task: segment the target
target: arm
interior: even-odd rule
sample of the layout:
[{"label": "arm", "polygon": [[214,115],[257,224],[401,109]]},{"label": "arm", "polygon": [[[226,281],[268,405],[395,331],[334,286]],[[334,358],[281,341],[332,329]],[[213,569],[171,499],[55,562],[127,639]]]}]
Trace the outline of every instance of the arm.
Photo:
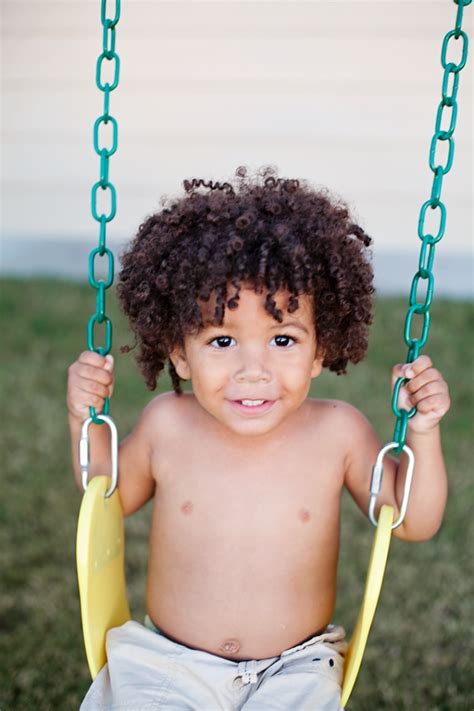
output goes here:
[{"label": "arm", "polygon": [[[438,371],[433,368],[428,356],[421,356],[411,364],[394,366],[392,377],[392,388],[398,376],[409,377],[410,381],[400,391],[399,406],[408,410],[417,405],[417,413],[409,422],[406,443],[413,451],[415,458],[414,477],[405,521],[394,531],[394,535],[405,540],[416,541],[427,540],[435,534],[441,525],[447,498],[447,476],[441,446],[439,421],[449,408],[450,403],[447,385]],[[363,512],[367,514],[369,497],[369,487],[372,468],[381,445],[374,432],[365,418],[351,408],[352,416],[350,425],[351,445],[347,460],[345,483],[351,494]],[[384,469],[382,489],[377,501],[376,518],[383,503],[393,506],[397,517],[402,498],[406,467],[405,456],[399,462],[388,455],[384,461]]]},{"label": "arm", "polygon": [[[81,475],[79,461],[79,443],[83,421],[89,417],[89,406],[101,411],[105,398],[113,393],[113,360],[111,356],[103,357],[93,352],[85,351],[69,369],[67,399],[69,423],[71,438],[71,453],[76,482],[82,491]],[[151,446],[149,408],[145,408],[139,421],[130,435],[120,444],[118,461],[119,469],[119,492],[124,515],[128,515],[139,509],[154,495],[155,483],[152,473],[150,456]],[[111,475],[110,430],[106,425],[97,425],[92,423],[89,429],[90,454],[89,479],[98,475]]]}]

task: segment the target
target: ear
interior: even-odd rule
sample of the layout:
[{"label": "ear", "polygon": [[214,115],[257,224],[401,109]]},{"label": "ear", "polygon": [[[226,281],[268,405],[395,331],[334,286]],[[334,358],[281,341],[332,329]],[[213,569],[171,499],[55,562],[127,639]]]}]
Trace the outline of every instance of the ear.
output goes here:
[{"label": "ear", "polygon": [[324,358],[324,353],[321,353],[318,349],[314,360],[312,365],[311,372],[311,378],[315,378],[319,376],[322,370]]},{"label": "ear", "polygon": [[177,346],[170,352],[169,357],[174,366],[177,373],[180,378],[184,380],[187,380],[191,378],[191,374],[188,362],[186,356],[184,348],[180,346]]}]

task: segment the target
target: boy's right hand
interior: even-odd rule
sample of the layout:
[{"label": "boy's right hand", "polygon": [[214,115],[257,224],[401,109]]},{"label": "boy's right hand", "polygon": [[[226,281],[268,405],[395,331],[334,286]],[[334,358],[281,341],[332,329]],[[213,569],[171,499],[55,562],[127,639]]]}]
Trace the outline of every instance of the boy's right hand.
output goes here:
[{"label": "boy's right hand", "polygon": [[113,391],[113,355],[102,356],[92,351],[84,351],[79,357],[68,369],[67,405],[70,415],[83,421],[90,416],[89,408],[94,407],[98,412],[102,411],[105,398],[111,396]]}]

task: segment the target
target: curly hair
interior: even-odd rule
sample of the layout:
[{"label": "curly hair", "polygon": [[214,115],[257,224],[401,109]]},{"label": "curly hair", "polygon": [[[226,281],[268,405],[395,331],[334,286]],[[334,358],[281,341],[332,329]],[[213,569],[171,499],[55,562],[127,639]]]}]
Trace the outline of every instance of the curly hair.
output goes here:
[{"label": "curly hair", "polygon": [[289,292],[288,312],[298,309],[298,295],[311,294],[319,348],[324,355],[323,366],[340,374],[345,372],[348,361],[356,363],[364,357],[367,347],[368,327],[371,322],[374,290],[369,237],[350,217],[348,207],[324,190],[316,191],[304,181],[278,178],[275,167],[267,166],[258,170],[254,180],[248,176],[246,167],[239,167],[235,173],[235,185],[198,179],[184,180],[185,195],[166,204],[167,196],[162,197],[162,210],[146,219],[129,247],[121,256],[122,267],[117,288],[122,307],[129,320],[139,347],[137,359],[149,390],[153,390],[167,360],[174,390],[181,394],[181,380],[168,356],[174,347],[183,344],[185,335],[197,334],[204,327],[199,300],[207,302],[213,294],[215,305],[213,325],[222,325],[226,308],[237,309],[241,284],[252,284],[258,294],[266,291],[265,309],[280,323],[284,318],[273,297],[283,288]]}]

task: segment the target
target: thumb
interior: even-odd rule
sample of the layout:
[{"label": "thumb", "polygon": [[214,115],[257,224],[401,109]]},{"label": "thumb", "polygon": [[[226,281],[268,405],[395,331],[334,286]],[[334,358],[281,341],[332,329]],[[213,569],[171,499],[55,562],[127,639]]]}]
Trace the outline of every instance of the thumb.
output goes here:
[{"label": "thumb", "polygon": [[105,356],[106,361],[104,365],[104,367],[107,371],[111,372],[113,371],[114,363],[114,357],[110,354],[109,354]]},{"label": "thumb", "polygon": [[391,377],[391,388],[393,391],[393,389],[398,378],[403,377],[403,364],[397,364],[393,367]]}]

